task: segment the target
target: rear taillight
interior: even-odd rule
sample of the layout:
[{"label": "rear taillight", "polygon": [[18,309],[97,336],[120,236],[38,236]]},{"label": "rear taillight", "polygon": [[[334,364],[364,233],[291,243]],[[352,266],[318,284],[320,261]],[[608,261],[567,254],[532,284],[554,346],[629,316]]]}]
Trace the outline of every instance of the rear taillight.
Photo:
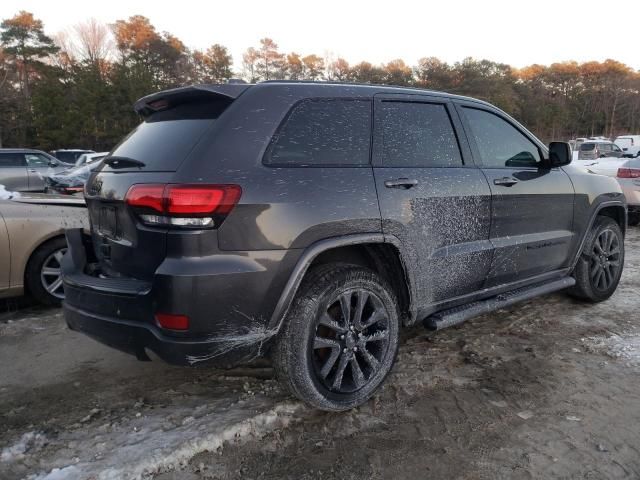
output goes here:
[{"label": "rear taillight", "polygon": [[242,191],[240,186],[228,184],[221,185],[183,184],[136,184],[131,186],[125,197],[126,203],[131,206],[143,222],[150,225],[160,225],[197,228],[219,226],[224,218],[239,201]]},{"label": "rear taillight", "polygon": [[634,168],[619,168],[616,176],[619,178],[640,178],[640,169]]}]

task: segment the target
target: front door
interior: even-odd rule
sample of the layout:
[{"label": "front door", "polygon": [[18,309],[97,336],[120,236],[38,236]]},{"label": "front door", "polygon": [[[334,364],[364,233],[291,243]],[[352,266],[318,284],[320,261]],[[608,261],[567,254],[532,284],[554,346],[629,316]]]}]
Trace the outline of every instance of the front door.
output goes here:
[{"label": "front door", "polygon": [[470,151],[465,140],[459,137],[461,126],[447,98],[416,95],[386,95],[375,97],[373,163],[384,233],[396,236],[403,243],[405,260],[411,263],[415,271],[417,303],[423,310],[431,304],[481,289],[490,266],[492,245],[489,240],[490,218],[490,189],[482,172],[471,163]]},{"label": "front door", "polygon": [[491,240],[495,248],[494,255],[486,286],[489,287],[524,279],[568,266],[573,234],[572,229],[574,197],[573,186],[567,174],[560,168],[545,168],[542,147],[514,122],[496,110],[473,103],[457,102],[457,108],[462,118],[475,158],[479,162],[491,188],[492,198],[492,209]]},{"label": "front door", "polygon": [[25,156],[29,179],[29,191],[40,191],[44,190],[45,183],[44,180],[44,176],[49,173],[51,169],[50,164],[50,159],[41,154],[35,153],[27,153]]}]

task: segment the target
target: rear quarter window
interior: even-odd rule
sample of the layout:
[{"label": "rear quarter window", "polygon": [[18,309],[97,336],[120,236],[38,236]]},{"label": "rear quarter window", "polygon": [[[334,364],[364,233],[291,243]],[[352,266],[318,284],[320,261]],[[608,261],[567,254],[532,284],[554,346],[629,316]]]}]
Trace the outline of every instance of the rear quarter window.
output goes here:
[{"label": "rear quarter window", "polygon": [[309,99],[296,104],[285,119],[274,136],[267,151],[264,163],[275,166],[360,166],[369,165],[371,129],[371,101],[366,99]]},{"label": "rear quarter window", "polygon": [[24,154],[18,153],[9,152],[5,153],[0,153],[0,168],[20,167],[25,166],[25,159]]}]

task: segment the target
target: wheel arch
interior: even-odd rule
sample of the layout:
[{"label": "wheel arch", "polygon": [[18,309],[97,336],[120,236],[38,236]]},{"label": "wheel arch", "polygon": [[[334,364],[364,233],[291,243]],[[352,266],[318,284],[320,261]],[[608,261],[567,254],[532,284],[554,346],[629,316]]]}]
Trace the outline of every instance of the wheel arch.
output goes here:
[{"label": "wheel arch", "polygon": [[627,227],[627,216],[628,214],[626,205],[622,202],[618,201],[604,201],[597,205],[593,210],[590,216],[588,224],[583,234],[571,265],[571,270],[574,269],[582,253],[587,236],[598,216],[606,216],[612,218],[619,225],[624,237]]},{"label": "wheel arch", "polygon": [[309,268],[315,265],[337,261],[368,267],[380,274],[389,281],[398,297],[399,304],[404,324],[409,325],[415,322],[417,314],[413,276],[409,265],[403,256],[400,241],[395,237],[378,233],[370,234],[354,234],[322,240],[314,243],[304,251],[293,270],[277,303],[269,323],[269,328],[279,330],[302,281]]}]

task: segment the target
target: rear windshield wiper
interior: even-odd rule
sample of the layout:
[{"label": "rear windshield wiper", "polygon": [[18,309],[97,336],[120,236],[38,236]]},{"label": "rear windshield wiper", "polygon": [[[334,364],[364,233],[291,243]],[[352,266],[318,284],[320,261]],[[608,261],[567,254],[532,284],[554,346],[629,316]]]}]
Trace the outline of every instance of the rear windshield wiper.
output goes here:
[{"label": "rear windshield wiper", "polygon": [[129,157],[119,156],[110,156],[103,159],[103,163],[115,169],[119,168],[136,167],[143,167],[146,165],[143,162]]}]

